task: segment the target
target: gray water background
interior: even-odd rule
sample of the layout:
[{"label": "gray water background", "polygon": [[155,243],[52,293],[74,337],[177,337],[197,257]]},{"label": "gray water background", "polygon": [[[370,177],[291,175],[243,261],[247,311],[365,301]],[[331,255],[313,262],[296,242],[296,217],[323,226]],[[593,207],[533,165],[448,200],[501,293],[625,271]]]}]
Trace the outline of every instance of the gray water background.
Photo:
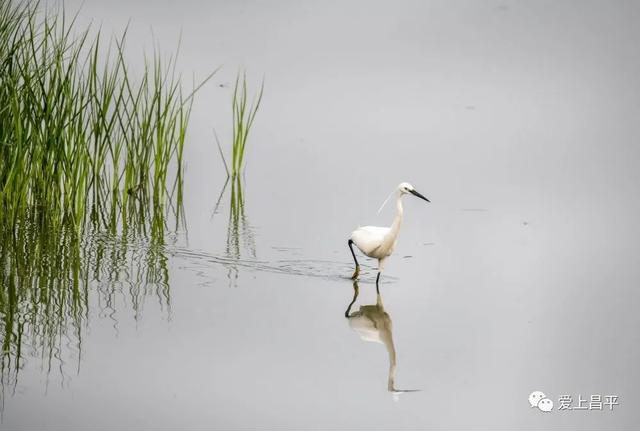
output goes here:
[{"label": "gray water background", "polygon": [[[48,371],[38,357],[28,358],[13,395],[5,399],[2,430],[337,429],[438,429],[559,430],[634,429],[638,422],[640,258],[638,212],[640,105],[640,4],[636,1],[595,1],[285,2],[113,1],[85,0],[78,20],[118,32],[130,21],[128,52],[134,61],[155,42],[163,52],[172,53],[181,34],[180,68],[187,82],[224,66],[196,98],[186,153],[185,202],[187,228],[166,251],[170,259],[170,311],[150,297],[136,314],[124,292],[107,315],[94,297],[81,348],[66,346],[59,365]],[[387,353],[382,345],[362,342],[342,315],[352,296],[351,259],[345,242],[350,231],[359,225],[391,223],[393,204],[377,215],[378,206],[401,180],[410,182],[433,203],[405,198],[405,220],[396,255],[389,261],[381,292],[391,320],[398,357],[398,387],[422,391],[401,395],[397,401],[386,391]],[[225,259],[226,202],[211,216],[226,176],[212,135],[214,126],[225,143],[231,134],[230,104],[233,80],[241,67],[256,86],[265,77],[265,97],[250,138],[245,182],[246,214],[256,251],[244,246],[241,265]],[[561,395],[617,394],[620,404],[612,411],[556,411],[546,414],[529,407],[527,395],[541,389],[555,401]],[[362,280],[358,305],[375,303],[372,262]],[[69,11],[81,2],[66,1]]]}]

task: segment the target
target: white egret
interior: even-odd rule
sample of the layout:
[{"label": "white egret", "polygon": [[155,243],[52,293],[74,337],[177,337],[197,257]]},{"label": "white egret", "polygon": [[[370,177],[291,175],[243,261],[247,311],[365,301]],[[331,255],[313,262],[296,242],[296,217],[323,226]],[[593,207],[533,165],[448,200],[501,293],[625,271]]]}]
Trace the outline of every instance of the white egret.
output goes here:
[{"label": "white egret", "polygon": [[428,202],[431,201],[415,190],[411,184],[404,182],[398,185],[396,204],[396,215],[390,227],[365,226],[353,231],[348,242],[355,264],[355,269],[352,279],[357,279],[360,271],[359,265],[353,249],[354,243],[360,251],[367,256],[378,260],[378,273],[376,279],[376,284],[378,284],[386,260],[394,251],[403,218],[403,212],[402,197],[406,194],[410,193]]}]

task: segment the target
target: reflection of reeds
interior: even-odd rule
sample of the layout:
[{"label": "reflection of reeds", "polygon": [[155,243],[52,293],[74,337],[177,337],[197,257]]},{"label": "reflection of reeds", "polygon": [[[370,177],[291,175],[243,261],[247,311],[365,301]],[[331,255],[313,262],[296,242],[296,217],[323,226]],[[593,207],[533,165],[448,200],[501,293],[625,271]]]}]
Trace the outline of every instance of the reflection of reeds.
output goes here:
[{"label": "reflection of reeds", "polygon": [[214,213],[216,213],[230,181],[231,185],[229,200],[229,214],[227,228],[227,236],[225,254],[230,258],[237,259],[241,258],[244,250],[248,251],[253,259],[256,257],[256,251],[254,238],[252,229],[245,212],[245,197],[241,177],[227,179],[221,191]]},{"label": "reflection of reeds", "polygon": [[0,230],[0,337],[2,344],[0,355],[0,381],[3,391],[14,388],[18,380],[18,373],[26,360],[39,358],[47,374],[55,364],[63,374],[64,365],[70,352],[80,353],[83,334],[97,302],[99,315],[108,316],[117,324],[116,299],[125,297],[136,319],[140,318],[146,297],[156,297],[161,307],[170,313],[168,258],[165,252],[165,230],[153,228],[154,224],[165,226],[165,213],[147,202],[131,200],[128,204],[127,220],[122,223],[123,228],[114,232],[88,231],[80,236],[73,225],[57,226],[50,218],[40,217],[40,211],[31,211],[13,231]]},{"label": "reflection of reeds", "polygon": [[241,254],[241,249],[243,248],[251,253],[251,257],[255,258],[256,254],[253,234],[245,213],[245,203],[242,184],[240,177],[231,180],[231,190],[229,210],[229,220],[227,230],[227,241],[226,254],[231,257],[240,258]]}]

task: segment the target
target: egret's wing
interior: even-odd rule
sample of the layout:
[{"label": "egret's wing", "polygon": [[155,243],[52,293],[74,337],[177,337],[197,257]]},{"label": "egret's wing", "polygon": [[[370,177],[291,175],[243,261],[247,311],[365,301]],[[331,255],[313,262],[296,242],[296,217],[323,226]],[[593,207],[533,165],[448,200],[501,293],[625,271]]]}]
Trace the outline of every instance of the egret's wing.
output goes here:
[{"label": "egret's wing", "polygon": [[369,226],[365,226],[357,229],[352,233],[351,238],[358,248],[364,253],[368,255],[374,251],[383,241],[390,228],[386,227]]}]

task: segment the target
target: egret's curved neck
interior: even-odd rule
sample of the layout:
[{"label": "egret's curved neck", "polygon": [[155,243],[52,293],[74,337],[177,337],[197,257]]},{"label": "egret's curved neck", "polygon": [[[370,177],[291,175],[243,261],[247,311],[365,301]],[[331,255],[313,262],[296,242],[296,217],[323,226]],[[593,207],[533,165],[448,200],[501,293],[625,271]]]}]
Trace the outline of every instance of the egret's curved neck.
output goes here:
[{"label": "egret's curved neck", "polygon": [[399,231],[402,222],[403,216],[402,193],[398,193],[396,201],[396,215],[391,226],[391,232],[393,235],[397,235]]}]

